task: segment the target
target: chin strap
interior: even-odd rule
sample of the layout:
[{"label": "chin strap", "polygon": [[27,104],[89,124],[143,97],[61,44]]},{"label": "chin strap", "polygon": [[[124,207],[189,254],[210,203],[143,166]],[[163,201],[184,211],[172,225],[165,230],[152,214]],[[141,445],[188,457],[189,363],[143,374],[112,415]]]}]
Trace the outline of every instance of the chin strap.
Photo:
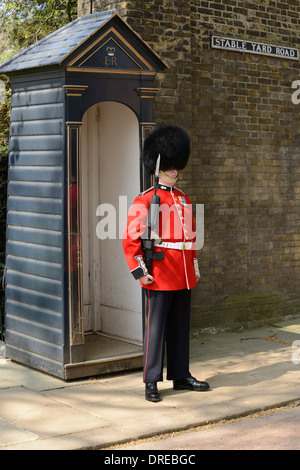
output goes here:
[{"label": "chin strap", "polygon": [[169,181],[174,184],[177,180],[178,179],[178,175],[177,174],[176,178],[172,178],[165,173],[164,171],[160,170],[159,172],[159,176]]}]

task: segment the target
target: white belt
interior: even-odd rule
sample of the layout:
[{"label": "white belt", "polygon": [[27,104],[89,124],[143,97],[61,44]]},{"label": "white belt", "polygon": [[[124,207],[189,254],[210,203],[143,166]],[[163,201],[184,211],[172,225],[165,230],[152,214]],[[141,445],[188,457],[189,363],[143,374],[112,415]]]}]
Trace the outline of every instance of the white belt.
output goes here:
[{"label": "white belt", "polygon": [[192,248],[192,242],[173,242],[175,243],[169,242],[161,242],[155,241],[154,244],[154,246],[159,247],[171,249],[184,250],[191,250]]}]

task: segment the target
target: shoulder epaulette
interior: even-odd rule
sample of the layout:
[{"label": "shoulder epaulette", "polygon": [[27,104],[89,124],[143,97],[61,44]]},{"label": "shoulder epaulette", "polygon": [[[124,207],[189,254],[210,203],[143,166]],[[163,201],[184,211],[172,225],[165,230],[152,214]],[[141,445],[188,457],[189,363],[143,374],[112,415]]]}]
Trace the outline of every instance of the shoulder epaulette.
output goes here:
[{"label": "shoulder epaulette", "polygon": [[173,188],[175,189],[185,195],[186,195],[182,190],[176,187]]},{"label": "shoulder epaulette", "polygon": [[139,194],[139,196],[143,196],[144,195],[150,191],[154,189],[154,186],[151,187],[144,191]]}]

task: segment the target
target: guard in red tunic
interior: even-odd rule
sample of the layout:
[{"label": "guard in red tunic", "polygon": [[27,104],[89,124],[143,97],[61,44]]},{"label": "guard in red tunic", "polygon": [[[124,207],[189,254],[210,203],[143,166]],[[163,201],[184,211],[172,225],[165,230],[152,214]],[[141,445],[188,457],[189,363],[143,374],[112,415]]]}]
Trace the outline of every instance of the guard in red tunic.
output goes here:
[{"label": "guard in red tunic", "polygon": [[[167,380],[173,380],[173,387],[176,391],[185,389],[199,391],[209,390],[208,382],[201,382],[191,376],[189,369],[189,341],[191,289],[196,286],[200,276],[195,247],[196,240],[191,201],[185,194],[174,186],[178,176],[178,172],[186,166],[190,151],[190,140],[185,130],[178,126],[159,126],[145,139],[143,156],[145,169],[152,174],[157,170],[155,186],[137,196],[129,211],[127,226],[123,239],[124,252],[129,268],[142,287],[145,306],[144,351],[144,374],[143,379],[146,385],[145,398],[150,401],[161,401],[156,383],[163,380],[163,363],[166,343],[167,361]],[[153,228],[153,219],[157,219],[155,224]],[[158,174],[158,163],[161,167]]]}]

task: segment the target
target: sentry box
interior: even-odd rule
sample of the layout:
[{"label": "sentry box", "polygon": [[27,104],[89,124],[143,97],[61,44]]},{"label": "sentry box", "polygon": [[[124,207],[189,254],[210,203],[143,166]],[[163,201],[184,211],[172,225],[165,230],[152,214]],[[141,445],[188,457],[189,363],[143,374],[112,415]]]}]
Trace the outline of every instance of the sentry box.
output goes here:
[{"label": "sentry box", "polygon": [[155,74],[166,66],[151,49],[113,10],[81,17],[56,31],[0,65],[0,72],[9,76],[12,87],[11,122],[10,127],[7,222],[5,336],[7,357],[65,380],[136,368],[142,366],[142,310],[140,288],[129,272],[122,251],[122,234],[125,227],[127,211],[135,196],[149,184],[143,172],[140,156],[144,135],[154,127],[154,99],[158,90],[154,86]]}]

